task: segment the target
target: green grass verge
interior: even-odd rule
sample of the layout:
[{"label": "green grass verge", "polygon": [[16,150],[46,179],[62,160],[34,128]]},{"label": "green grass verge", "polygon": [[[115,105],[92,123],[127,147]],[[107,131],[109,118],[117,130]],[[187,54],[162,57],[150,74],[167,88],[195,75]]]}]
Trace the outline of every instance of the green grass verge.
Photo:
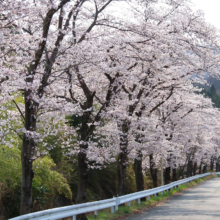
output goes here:
[{"label": "green grass verge", "polygon": [[141,202],[141,204],[139,204],[135,201],[130,202],[130,206],[119,206],[119,210],[112,214],[110,209],[107,209],[98,211],[98,214],[96,218],[93,214],[91,214],[87,215],[88,220],[94,220],[92,219],[101,220],[116,220],[123,219],[123,217],[127,217],[128,215],[140,212],[142,210],[148,209],[153,207],[159,203],[160,202],[164,201],[171,196],[187,188],[195,186],[204,181],[212,178],[217,176],[212,175],[214,176],[209,175],[211,176],[204,177],[190,182],[180,186],[179,187],[168,192],[164,192],[163,195],[159,194],[157,197],[151,196],[150,199],[144,202]]}]

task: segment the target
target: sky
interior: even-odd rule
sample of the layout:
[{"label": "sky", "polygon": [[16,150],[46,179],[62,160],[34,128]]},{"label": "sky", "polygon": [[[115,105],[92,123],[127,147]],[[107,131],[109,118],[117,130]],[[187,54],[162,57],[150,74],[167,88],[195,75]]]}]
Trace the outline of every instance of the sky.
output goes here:
[{"label": "sky", "polygon": [[191,0],[191,1],[195,6],[196,9],[202,9],[205,14],[205,20],[209,23],[210,23],[219,29],[220,29],[220,10],[219,12],[220,6],[220,0]]}]

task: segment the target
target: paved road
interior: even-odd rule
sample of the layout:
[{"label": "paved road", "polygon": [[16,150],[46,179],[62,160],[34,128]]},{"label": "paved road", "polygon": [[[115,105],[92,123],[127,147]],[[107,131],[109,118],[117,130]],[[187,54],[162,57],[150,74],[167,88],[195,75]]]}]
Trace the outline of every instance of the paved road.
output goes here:
[{"label": "paved road", "polygon": [[194,188],[192,188],[182,193],[183,194],[173,196],[170,200],[161,205],[156,207],[141,214],[135,215],[131,217],[127,218],[127,220],[216,220],[220,220],[220,178],[215,178],[205,182]]}]

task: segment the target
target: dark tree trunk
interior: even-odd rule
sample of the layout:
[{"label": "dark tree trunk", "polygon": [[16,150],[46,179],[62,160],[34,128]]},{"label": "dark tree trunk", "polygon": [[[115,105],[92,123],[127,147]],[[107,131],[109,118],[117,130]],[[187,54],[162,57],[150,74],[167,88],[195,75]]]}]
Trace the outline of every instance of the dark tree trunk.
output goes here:
[{"label": "dark tree trunk", "polygon": [[153,187],[158,187],[157,178],[157,169],[155,163],[153,159],[153,154],[150,154],[149,159],[150,157],[150,171],[153,182]]},{"label": "dark tree trunk", "polygon": [[183,176],[182,177],[183,180],[184,178],[184,166],[181,167],[180,165],[178,170],[179,172],[179,177]]},{"label": "dark tree trunk", "polygon": [[87,161],[87,157],[86,153],[83,153],[83,151],[78,154],[78,176],[79,180],[78,183],[78,187],[76,203],[78,204],[86,202],[86,188],[88,176],[88,167],[86,161]]},{"label": "dark tree trunk", "polygon": [[1,196],[0,203],[0,219],[3,220],[11,218],[10,217],[10,213],[9,212],[5,206],[4,204],[3,206],[4,201],[3,203],[3,199]]},{"label": "dark tree trunk", "polygon": [[[143,191],[144,189],[144,178],[142,168],[142,155],[141,151],[138,151],[137,159],[136,157],[135,159],[134,166],[135,176],[136,182],[136,186],[137,192],[139,191]],[[141,198],[141,201],[146,201],[146,200],[145,196],[144,198]]]},{"label": "dark tree trunk", "polygon": [[193,176],[192,175],[192,162],[193,161],[189,160],[187,166],[187,177]]},{"label": "dark tree trunk", "polygon": [[130,126],[130,122],[126,120],[121,121],[121,124],[118,124],[119,130],[121,131],[120,138],[120,152],[118,156],[117,168],[118,178],[118,195],[121,196],[126,194],[125,182],[126,178],[127,158],[128,154],[127,150],[128,142],[128,133]]},{"label": "dark tree trunk", "polygon": [[78,179],[79,177],[78,184],[77,198],[76,200],[77,204],[83,203],[86,202],[86,189],[88,172],[87,157],[87,153],[86,153],[88,146],[86,138],[87,134],[87,123],[83,122],[82,124],[81,131],[82,129],[81,138],[80,151],[78,154]]},{"label": "dark tree trunk", "polygon": [[188,166],[188,172],[190,177],[191,177],[193,172],[192,161],[189,161]]},{"label": "dark tree trunk", "polygon": [[173,170],[173,181],[177,181],[177,171],[175,167]]},{"label": "dark tree trunk", "polygon": [[[86,161],[87,161],[87,157],[86,153],[83,153],[83,150],[82,152],[78,154],[78,179],[79,177],[78,183],[78,187],[76,203],[78,204],[87,202],[86,201],[86,188],[88,176],[88,167]],[[85,214],[81,214],[77,216],[77,220],[87,220],[87,218]]]},{"label": "dark tree trunk", "polygon": [[214,169],[214,162],[213,158],[211,158],[210,165],[210,170],[213,171]]},{"label": "dark tree trunk", "polygon": [[201,161],[199,168],[199,174],[202,174],[202,163]]},{"label": "dark tree trunk", "polygon": [[170,167],[166,167],[165,172],[165,184],[169,184],[171,181],[171,168]]},{"label": "dark tree trunk", "polygon": [[32,212],[33,205],[32,202],[32,182],[34,174],[32,167],[32,161],[29,156],[29,155],[24,152],[28,152],[28,147],[29,149],[28,142],[29,141],[23,141],[22,152],[21,150],[22,155],[21,156],[22,170],[22,174],[21,193],[21,198],[20,211],[20,215],[22,215],[27,214]]},{"label": "dark tree trunk", "polygon": [[207,166],[206,163],[203,167],[203,173],[207,173]]},{"label": "dark tree trunk", "polygon": [[216,163],[216,172],[219,172],[220,171],[219,158],[217,158]]},{"label": "dark tree trunk", "polygon": [[216,162],[216,172],[220,171],[219,170],[219,162]]},{"label": "dark tree trunk", "polygon": [[121,196],[126,194],[125,182],[126,178],[126,171],[127,165],[126,167],[127,159],[127,148],[121,148],[121,152],[119,153],[118,160],[117,168],[118,174],[118,195]]},{"label": "dark tree trunk", "polygon": [[193,175],[196,175],[197,166],[197,162],[195,162],[193,168]]},{"label": "dark tree trunk", "polygon": [[[86,109],[91,109],[93,105],[93,101],[95,93],[90,93],[92,92],[87,91],[87,101],[82,107],[85,111],[82,116],[81,126],[80,131],[80,151],[78,154],[78,186],[76,202],[78,204],[87,202],[86,201],[86,189],[88,177],[87,153],[88,145],[88,141],[89,137],[92,133],[88,124],[90,122],[91,110],[89,111]],[[77,220],[87,220],[87,218],[85,214],[81,214],[77,216]],[[81,83],[84,89],[85,85],[83,80],[82,79],[80,73],[78,76]]]},{"label": "dark tree trunk", "polygon": [[[164,180],[165,184],[169,184],[171,181],[171,171],[170,162],[172,158],[172,154],[170,150],[169,153],[169,154],[167,158],[167,167],[165,169],[165,173],[164,177],[165,179]],[[171,138],[172,139],[168,138],[169,140],[173,139]],[[170,136],[172,137],[172,135]]]},{"label": "dark tree trunk", "polygon": [[21,191],[20,215],[22,215],[33,212],[32,211],[33,206],[32,201],[32,182],[34,175],[34,173],[32,167],[33,159],[35,151],[36,143],[34,132],[36,131],[36,122],[38,107],[38,103],[35,102],[32,98],[32,92],[33,91],[29,90],[25,92],[25,127],[26,131],[23,135],[23,141],[21,153],[22,174]]}]

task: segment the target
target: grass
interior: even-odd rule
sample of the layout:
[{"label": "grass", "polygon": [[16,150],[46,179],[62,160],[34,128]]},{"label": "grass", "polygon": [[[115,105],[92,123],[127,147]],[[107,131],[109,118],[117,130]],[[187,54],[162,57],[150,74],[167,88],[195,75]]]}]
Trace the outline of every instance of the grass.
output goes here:
[{"label": "grass", "polygon": [[133,214],[138,213],[141,211],[152,208],[159,203],[164,201],[173,195],[179,193],[179,192],[191,187],[195,186],[204,181],[212,178],[216,176],[212,175],[214,176],[209,175],[211,176],[204,177],[190,182],[180,186],[178,188],[171,190],[168,192],[164,191],[162,196],[161,192],[157,197],[151,196],[149,200],[142,202],[139,204],[135,201],[130,202],[130,206],[119,206],[119,210],[112,214],[110,209],[100,210],[99,211],[97,216],[96,217],[92,214],[87,215],[88,220],[94,220],[92,219],[101,220],[116,220],[123,219],[129,215]]}]

